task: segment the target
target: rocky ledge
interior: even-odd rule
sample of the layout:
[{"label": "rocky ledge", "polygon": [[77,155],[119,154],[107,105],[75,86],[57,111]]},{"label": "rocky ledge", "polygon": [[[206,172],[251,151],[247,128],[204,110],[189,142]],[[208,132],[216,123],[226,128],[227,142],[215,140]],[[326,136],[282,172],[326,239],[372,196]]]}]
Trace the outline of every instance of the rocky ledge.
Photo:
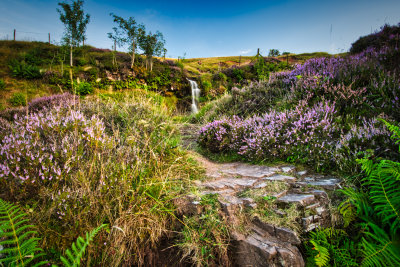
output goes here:
[{"label": "rocky ledge", "polygon": [[239,266],[304,266],[303,258],[298,247],[301,243],[301,235],[320,226],[325,226],[330,223],[329,202],[329,193],[340,186],[340,178],[309,174],[306,170],[299,171],[293,166],[280,166],[274,167],[253,165],[242,163],[216,164],[208,162],[206,169],[209,180],[198,184],[200,194],[187,196],[186,198],[177,200],[178,211],[183,214],[201,214],[202,210],[199,201],[200,195],[211,194],[216,194],[221,205],[225,219],[232,226],[241,224],[245,230],[234,230],[236,227],[231,227],[231,244],[234,265]]}]

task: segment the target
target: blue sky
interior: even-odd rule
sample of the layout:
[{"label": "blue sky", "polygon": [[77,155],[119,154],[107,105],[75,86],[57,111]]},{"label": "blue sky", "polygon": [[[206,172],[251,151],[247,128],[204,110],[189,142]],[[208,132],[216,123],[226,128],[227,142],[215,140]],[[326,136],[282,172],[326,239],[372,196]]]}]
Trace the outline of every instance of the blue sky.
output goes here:
[{"label": "blue sky", "polygon": [[[343,0],[317,1],[313,0],[303,1],[296,0],[276,1],[265,0],[261,1],[251,0],[239,1],[235,0],[227,1],[210,0],[184,1],[123,1],[85,0],[84,10],[92,16],[87,29],[87,43],[100,48],[111,48],[112,44],[107,35],[114,25],[110,16],[111,12],[123,17],[133,16],[137,21],[145,24],[148,30],[162,32],[166,40],[167,56],[174,57],[182,56],[186,53],[186,58],[240,55],[254,55],[258,47],[264,55],[272,48],[296,53],[322,51],[333,53],[348,51],[351,45],[359,36],[368,34],[380,28],[384,23],[395,24],[400,23],[400,0]],[[54,0],[0,0],[0,39],[12,38],[13,29],[17,29],[17,39],[47,41],[47,33],[51,32],[51,39],[59,42],[63,32],[63,26],[56,11],[58,1]]]}]

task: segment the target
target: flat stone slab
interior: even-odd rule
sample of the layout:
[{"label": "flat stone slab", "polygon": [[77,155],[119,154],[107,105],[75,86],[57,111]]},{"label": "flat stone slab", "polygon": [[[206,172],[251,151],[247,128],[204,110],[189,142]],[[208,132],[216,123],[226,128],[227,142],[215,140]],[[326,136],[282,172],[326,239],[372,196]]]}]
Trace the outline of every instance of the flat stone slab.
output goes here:
[{"label": "flat stone slab", "polygon": [[290,176],[278,174],[279,175],[275,175],[270,177],[264,178],[264,180],[275,181],[280,181],[291,182],[295,182],[296,180],[296,178],[292,176]]},{"label": "flat stone slab", "polygon": [[228,168],[220,170],[220,172],[226,175],[230,175],[234,176],[245,177],[260,179],[260,178],[267,177],[273,175],[280,170],[279,168],[266,166],[258,166],[256,165],[242,164],[239,163],[234,165],[232,164],[227,166]]},{"label": "flat stone slab", "polygon": [[336,178],[316,178],[309,177],[305,178],[305,183],[312,186],[319,186],[325,189],[329,189],[332,190],[339,186],[340,180]]},{"label": "flat stone slab", "polygon": [[204,183],[203,186],[209,189],[215,190],[219,190],[231,188],[232,189],[243,188],[252,187],[257,181],[256,179],[252,179],[234,178],[223,178],[221,179],[220,179]]},{"label": "flat stone slab", "polygon": [[283,203],[292,203],[297,204],[302,206],[306,206],[311,204],[315,201],[315,197],[314,195],[304,194],[288,194],[278,199],[277,201]]}]

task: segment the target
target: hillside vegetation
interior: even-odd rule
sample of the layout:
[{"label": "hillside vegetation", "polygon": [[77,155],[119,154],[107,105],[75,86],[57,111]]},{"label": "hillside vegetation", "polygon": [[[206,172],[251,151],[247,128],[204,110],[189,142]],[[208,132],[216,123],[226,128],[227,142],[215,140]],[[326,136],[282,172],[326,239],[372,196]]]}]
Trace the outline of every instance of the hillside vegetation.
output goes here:
[{"label": "hillside vegetation", "polygon": [[[309,266],[400,266],[400,162],[400,127],[400,58],[398,26],[385,26],[381,31],[353,43],[352,54],[334,55],[318,53],[272,57],[230,57],[191,59],[171,59],[155,58],[153,69],[145,67],[147,58],[137,54],[133,61],[129,54],[86,46],[74,48],[73,81],[66,63],[68,52],[65,47],[33,42],[0,41],[0,189],[0,265],[25,265],[29,263],[58,264],[69,261],[90,266],[225,266],[234,264],[231,253],[230,230],[236,227],[245,235],[246,215],[237,226],[222,217],[223,205],[216,194],[200,194],[197,185],[206,178],[196,153],[221,161],[242,161],[260,165],[285,162],[316,172],[343,177],[342,190],[332,192],[329,213],[330,224],[302,235],[301,251]],[[299,211],[294,205],[278,216],[275,211],[277,197],[267,196],[263,190],[256,195],[261,204],[256,211],[285,225],[297,223]],[[190,115],[191,93],[187,78],[196,80],[202,90],[199,113]],[[184,126],[196,136],[198,146],[190,153],[182,144],[181,133]],[[187,203],[188,215],[177,208],[190,196],[198,196],[200,208]],[[277,182],[270,188],[274,194],[286,189],[288,185]],[[242,191],[243,198],[256,192]]]}]

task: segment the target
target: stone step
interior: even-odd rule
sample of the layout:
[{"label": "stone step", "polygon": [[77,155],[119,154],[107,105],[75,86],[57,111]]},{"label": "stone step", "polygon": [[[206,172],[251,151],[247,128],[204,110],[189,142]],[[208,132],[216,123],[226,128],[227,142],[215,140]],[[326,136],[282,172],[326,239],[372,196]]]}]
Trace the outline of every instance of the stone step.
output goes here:
[{"label": "stone step", "polygon": [[299,206],[305,207],[315,203],[316,199],[314,195],[312,194],[295,194],[291,193],[277,199],[277,203],[286,204],[295,204]]},{"label": "stone step", "polygon": [[264,180],[273,181],[280,181],[291,182],[295,182],[296,180],[296,178],[292,176],[285,175],[279,174],[274,175],[269,177],[264,178]]},{"label": "stone step", "polygon": [[340,188],[340,179],[339,179],[332,177],[307,177],[303,179],[305,180],[297,183],[302,186],[313,186],[320,187],[327,190],[333,190],[339,188]]},{"label": "stone step", "polygon": [[257,182],[257,179],[245,178],[222,178],[220,179],[203,183],[203,187],[213,190],[221,190],[230,188],[233,189],[243,189],[251,187]]},{"label": "stone step", "polygon": [[221,174],[237,177],[243,177],[259,179],[265,177],[271,176],[280,171],[280,169],[276,167],[262,166],[253,165],[241,163],[237,163],[235,164],[226,164],[225,166],[226,168],[220,170]]}]

